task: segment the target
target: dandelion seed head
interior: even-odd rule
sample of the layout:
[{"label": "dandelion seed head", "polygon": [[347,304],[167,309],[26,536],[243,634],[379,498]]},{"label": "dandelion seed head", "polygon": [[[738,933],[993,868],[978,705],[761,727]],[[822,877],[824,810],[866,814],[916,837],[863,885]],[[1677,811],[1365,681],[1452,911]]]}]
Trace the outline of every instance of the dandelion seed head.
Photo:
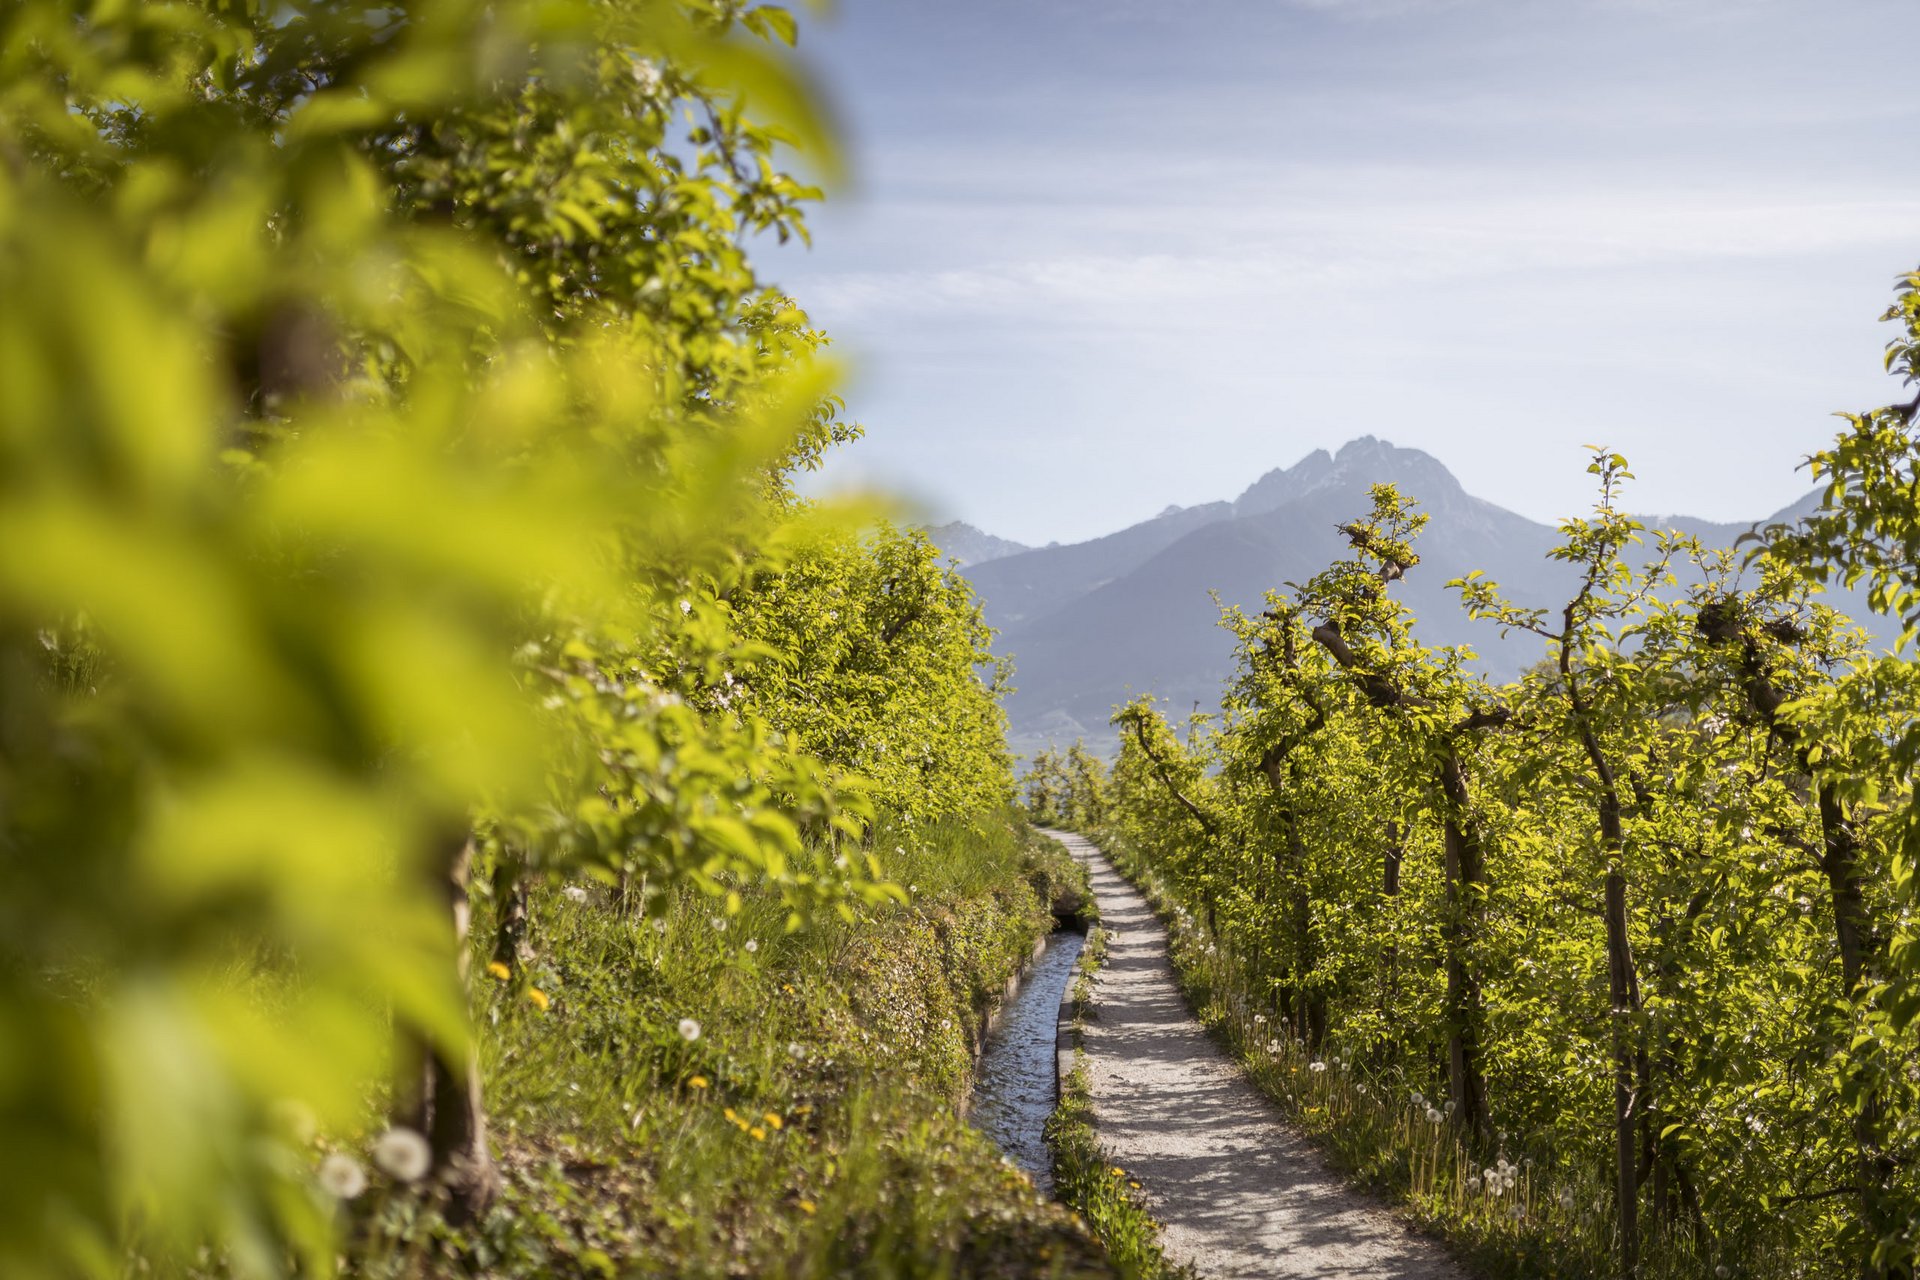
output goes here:
[{"label": "dandelion seed head", "polygon": [[321,1163],[318,1170],[318,1180],[323,1190],[338,1199],[349,1200],[361,1194],[367,1188],[367,1176],[360,1164],[349,1155],[337,1152],[328,1155]]},{"label": "dandelion seed head", "polygon": [[424,1176],[431,1169],[432,1156],[429,1144],[421,1134],[411,1128],[396,1126],[382,1133],[373,1145],[372,1158],[375,1165],[390,1176],[402,1182],[413,1182]]},{"label": "dandelion seed head", "polygon": [[698,1040],[702,1032],[701,1024],[695,1019],[688,1017],[680,1019],[677,1026],[678,1033],[683,1039],[690,1042]]}]

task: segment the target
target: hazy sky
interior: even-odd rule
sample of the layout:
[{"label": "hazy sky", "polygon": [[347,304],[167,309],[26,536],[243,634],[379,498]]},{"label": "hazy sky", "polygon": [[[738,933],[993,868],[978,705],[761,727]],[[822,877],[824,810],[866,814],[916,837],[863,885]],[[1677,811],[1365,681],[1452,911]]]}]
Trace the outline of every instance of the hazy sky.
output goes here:
[{"label": "hazy sky", "polygon": [[1892,401],[1899,388],[1878,370],[1892,277],[1920,263],[1920,97],[1911,90],[1911,0],[842,0],[832,18],[807,24],[801,48],[823,72],[851,143],[855,180],[816,215],[816,249],[778,257],[776,270],[854,365],[849,408],[870,434],[835,461],[827,480],[904,490],[929,511],[1028,542],[1080,540],[1179,505],[1233,496],[1264,471],[1365,433],[1429,450],[1476,493],[1543,520],[1590,504],[1582,443],[1610,443],[1633,460],[1637,510],[1756,519],[1811,487],[1797,463],[1838,428],[1830,412]]}]

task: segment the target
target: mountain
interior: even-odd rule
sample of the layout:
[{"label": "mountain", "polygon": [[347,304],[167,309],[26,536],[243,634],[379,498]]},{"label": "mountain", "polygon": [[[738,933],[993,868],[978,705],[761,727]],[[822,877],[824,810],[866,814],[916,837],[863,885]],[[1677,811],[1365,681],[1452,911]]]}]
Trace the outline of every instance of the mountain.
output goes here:
[{"label": "mountain", "polygon": [[[1421,451],[1365,437],[1262,476],[1233,501],[1170,509],[1152,519],[1090,542],[1028,550],[966,570],[982,597],[988,621],[1001,630],[996,648],[1014,659],[1016,692],[1008,702],[1014,751],[1024,754],[1081,737],[1102,751],[1114,745],[1107,720],[1114,705],[1146,691],[1167,700],[1174,715],[1215,708],[1234,665],[1232,636],[1219,626],[1219,602],[1255,611],[1268,590],[1303,581],[1349,551],[1336,526],[1368,510],[1370,485],[1392,481],[1431,517],[1417,545],[1422,560],[1396,590],[1418,619],[1417,633],[1427,645],[1470,645],[1492,678],[1511,679],[1540,655],[1541,643],[1532,636],[1501,637],[1497,629],[1468,619],[1446,582],[1481,569],[1518,603],[1563,601],[1575,585],[1572,568],[1545,558],[1559,538],[1555,529],[1468,494],[1441,462]],[[1708,543],[1728,545],[1749,527],[1674,517],[1647,524],[1695,533]],[[1805,502],[1767,519],[1797,517]]]},{"label": "mountain", "polygon": [[965,522],[953,521],[923,530],[931,542],[947,556],[963,565],[979,565],[1032,550],[1026,545],[989,534]]},{"label": "mountain", "polygon": [[979,567],[968,575],[987,602],[989,620],[1004,629],[1058,607],[1062,602],[1101,587],[1202,527],[1232,517],[1232,504],[1221,502],[1190,508],[1169,507],[1154,518],[1121,531],[1082,543],[1033,549]]}]

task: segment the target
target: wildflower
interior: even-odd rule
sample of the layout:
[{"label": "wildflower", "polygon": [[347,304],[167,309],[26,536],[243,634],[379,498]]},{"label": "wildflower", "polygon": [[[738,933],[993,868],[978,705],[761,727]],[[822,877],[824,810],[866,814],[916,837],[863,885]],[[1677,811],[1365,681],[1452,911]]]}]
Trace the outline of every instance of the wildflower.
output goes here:
[{"label": "wildflower", "polygon": [[1139,1190],[1142,1186],[1141,1182],[1129,1180],[1128,1185],[1131,1189]]},{"label": "wildflower", "polygon": [[785,994],[795,994],[795,988],[790,984],[783,984],[782,989]]},{"label": "wildflower", "polygon": [[789,1056],[795,1059],[799,1059],[803,1056],[805,1051],[804,1046],[797,1042],[790,1042],[787,1046],[787,1052]]},{"label": "wildflower", "polygon": [[487,972],[496,979],[504,982],[510,980],[512,975],[509,967],[501,961],[495,960],[488,963]]},{"label": "wildflower", "polygon": [[812,1108],[810,1104],[803,1104],[792,1109],[796,1116],[805,1116],[811,1114]]},{"label": "wildflower", "polygon": [[550,1008],[550,999],[545,992],[536,987],[529,987],[527,991],[527,999],[543,1012]]},{"label": "wildflower", "polygon": [[1309,1068],[1312,1072],[1321,1073],[1327,1069],[1327,1065],[1324,1061],[1316,1060],[1309,1063]]},{"label": "wildflower", "polygon": [[566,885],[562,891],[563,895],[574,903],[585,903],[589,897],[587,891],[584,887],[577,885]]},{"label": "wildflower", "polygon": [[731,1107],[723,1108],[723,1116],[730,1123],[743,1130],[748,1127],[748,1123],[737,1114]]},{"label": "wildflower", "polygon": [[1266,1015],[1256,1013],[1253,1018],[1254,1025],[1263,1025],[1267,1020]]},{"label": "wildflower", "polygon": [[803,1212],[810,1216],[814,1215],[817,1211],[817,1206],[813,1201],[806,1199],[801,1199],[796,1202],[799,1209]]},{"label": "wildflower", "polygon": [[745,943],[744,950],[749,954],[756,953],[759,947],[757,940],[750,939]]},{"label": "wildflower", "polygon": [[681,1038],[689,1042],[695,1041],[700,1038],[702,1031],[700,1023],[695,1019],[688,1017],[684,1017],[678,1021],[677,1030]]},{"label": "wildflower", "polygon": [[355,1198],[367,1188],[367,1178],[365,1172],[357,1161],[343,1153],[334,1153],[327,1156],[319,1165],[318,1176],[321,1187],[336,1198],[346,1200]]},{"label": "wildflower", "polygon": [[1726,1264],[1722,1263],[1716,1265],[1714,1269],[1714,1275],[1720,1280],[1726,1280],[1731,1274],[1730,1268]]},{"label": "wildflower", "polygon": [[756,1141],[764,1141],[767,1134],[767,1130],[760,1126],[751,1126],[747,1131],[752,1138]]},{"label": "wildflower", "polygon": [[688,1087],[697,1090],[704,1090],[710,1087],[710,1081],[705,1076],[696,1074],[688,1079],[686,1083]]},{"label": "wildflower", "polygon": [[1125,1170],[1121,1167],[1117,1166],[1113,1166],[1110,1170],[1112,1176],[1116,1178],[1121,1178],[1125,1176]]},{"label": "wildflower", "polygon": [[1443,1119],[1442,1113],[1438,1109],[1429,1107],[1426,1112],[1426,1118],[1428,1123],[1438,1125]]},{"label": "wildflower", "polygon": [[1482,1180],[1478,1173],[1468,1175],[1465,1181],[1465,1189],[1470,1193],[1476,1193],[1481,1190]]},{"label": "wildflower", "polygon": [[423,1136],[411,1128],[396,1127],[386,1130],[374,1143],[372,1157],[376,1166],[399,1181],[410,1182],[417,1180],[429,1171],[432,1161],[431,1149]]},{"label": "wildflower", "polygon": [[710,917],[710,926],[717,932],[724,932],[728,926],[728,922],[724,917],[718,916]]},{"label": "wildflower", "polygon": [[775,1131],[783,1130],[784,1120],[779,1114],[771,1112],[765,1112],[762,1117],[767,1127]]}]

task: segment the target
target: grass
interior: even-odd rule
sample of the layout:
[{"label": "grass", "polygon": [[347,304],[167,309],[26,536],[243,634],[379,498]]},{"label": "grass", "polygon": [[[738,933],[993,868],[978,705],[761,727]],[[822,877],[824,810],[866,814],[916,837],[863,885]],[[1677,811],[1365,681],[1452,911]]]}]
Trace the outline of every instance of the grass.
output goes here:
[{"label": "grass", "polygon": [[[1242,1063],[1251,1079],[1352,1180],[1397,1202],[1410,1219],[1444,1240],[1464,1263],[1490,1280],[1600,1280],[1617,1274],[1609,1188],[1588,1168],[1514,1134],[1500,1134],[1495,1151],[1471,1148],[1438,1111],[1445,1104],[1428,1101],[1398,1074],[1372,1072],[1332,1034],[1315,1056],[1281,1027],[1276,1012],[1253,995],[1262,985],[1252,967],[1226,940],[1210,932],[1124,840],[1102,835],[1101,846],[1158,913],[1169,929],[1173,965],[1188,1004],[1219,1042]],[[1729,1251],[1725,1256],[1697,1253],[1691,1239],[1676,1234],[1647,1240],[1642,1249],[1640,1280],[1786,1275],[1794,1272],[1790,1261]]]},{"label": "grass", "polygon": [[[533,951],[521,980],[489,983],[477,996],[485,1032],[481,1054],[506,1188],[482,1222],[457,1231],[417,1200],[377,1185],[357,1202],[361,1242],[349,1270],[370,1277],[484,1273],[491,1277],[737,1276],[830,1277],[1108,1277],[1121,1273],[1075,1213],[1039,1198],[1026,1177],[958,1117],[971,1079],[972,1053],[997,997],[1053,923],[1052,902],[1084,878],[1059,847],[998,818],[883,839],[890,875],[914,889],[912,905],[784,935],[778,904],[749,900],[729,918],[713,900],[684,894],[658,922],[623,915],[592,890],[549,888],[536,894]],[[682,1035],[683,1018],[699,1023],[697,1038]]]}]

